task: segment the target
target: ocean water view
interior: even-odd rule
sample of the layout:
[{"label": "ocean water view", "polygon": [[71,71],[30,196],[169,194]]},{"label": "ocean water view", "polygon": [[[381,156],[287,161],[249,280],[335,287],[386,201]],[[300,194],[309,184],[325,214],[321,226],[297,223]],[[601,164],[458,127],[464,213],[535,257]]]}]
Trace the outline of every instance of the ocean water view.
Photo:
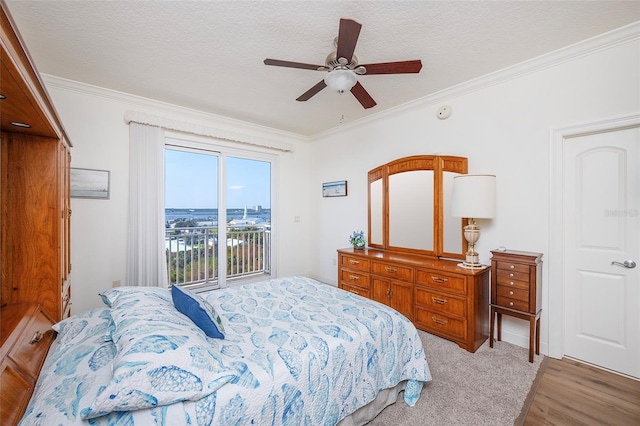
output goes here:
[{"label": "ocean water view", "polygon": [[[165,221],[170,222],[180,219],[191,219],[205,221],[210,220],[217,221],[218,217],[218,209],[200,209],[178,208],[165,208]],[[270,222],[270,209],[259,208],[246,208],[246,217],[259,218],[267,222]],[[227,220],[244,218],[245,214],[245,208],[235,208],[231,209],[227,209]]]}]

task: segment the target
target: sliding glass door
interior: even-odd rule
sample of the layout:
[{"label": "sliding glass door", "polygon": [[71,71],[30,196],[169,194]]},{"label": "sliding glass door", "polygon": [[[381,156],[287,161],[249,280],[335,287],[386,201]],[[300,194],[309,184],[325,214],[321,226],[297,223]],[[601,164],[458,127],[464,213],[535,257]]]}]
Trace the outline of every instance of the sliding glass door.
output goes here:
[{"label": "sliding glass door", "polygon": [[272,233],[271,200],[271,184],[272,162],[264,159],[252,158],[222,151],[197,148],[183,141],[167,140],[165,155],[165,245],[167,256],[167,271],[169,284],[203,288],[213,288],[251,279],[262,278],[271,274],[271,237]]}]

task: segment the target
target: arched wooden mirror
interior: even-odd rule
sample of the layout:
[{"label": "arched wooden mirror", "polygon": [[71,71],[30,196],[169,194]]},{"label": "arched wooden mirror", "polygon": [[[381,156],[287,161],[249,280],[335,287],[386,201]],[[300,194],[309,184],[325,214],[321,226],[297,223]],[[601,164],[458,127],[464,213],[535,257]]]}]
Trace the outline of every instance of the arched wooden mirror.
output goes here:
[{"label": "arched wooden mirror", "polygon": [[462,231],[463,223],[461,219],[452,217],[450,213],[453,176],[467,173],[467,158],[463,157],[432,155],[421,155],[401,158],[375,168],[368,173],[368,203],[368,238],[369,246],[397,251],[404,251],[447,258],[463,258],[466,246]]}]

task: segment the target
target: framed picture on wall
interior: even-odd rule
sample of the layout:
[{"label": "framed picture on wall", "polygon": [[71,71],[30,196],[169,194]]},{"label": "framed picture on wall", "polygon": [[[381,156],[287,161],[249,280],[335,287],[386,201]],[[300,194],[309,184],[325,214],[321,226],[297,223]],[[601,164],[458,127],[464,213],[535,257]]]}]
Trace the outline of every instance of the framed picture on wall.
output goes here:
[{"label": "framed picture on wall", "polygon": [[347,196],[347,180],[343,181],[339,181],[323,183],[322,186],[322,193],[323,197],[332,197]]},{"label": "framed picture on wall", "polygon": [[110,172],[105,170],[101,170],[77,168],[71,168],[70,173],[70,196],[76,198],[109,199],[110,185]]}]

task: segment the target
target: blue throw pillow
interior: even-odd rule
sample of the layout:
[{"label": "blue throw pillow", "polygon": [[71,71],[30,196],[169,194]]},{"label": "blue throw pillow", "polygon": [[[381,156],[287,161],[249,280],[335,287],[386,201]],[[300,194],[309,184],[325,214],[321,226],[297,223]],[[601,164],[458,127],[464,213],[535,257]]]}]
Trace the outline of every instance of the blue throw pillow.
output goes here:
[{"label": "blue throw pillow", "polygon": [[224,339],[224,330],[220,316],[216,312],[213,306],[200,297],[188,290],[173,284],[171,291],[173,302],[176,309],[188,317],[199,327],[204,331],[207,336],[214,338]]}]

